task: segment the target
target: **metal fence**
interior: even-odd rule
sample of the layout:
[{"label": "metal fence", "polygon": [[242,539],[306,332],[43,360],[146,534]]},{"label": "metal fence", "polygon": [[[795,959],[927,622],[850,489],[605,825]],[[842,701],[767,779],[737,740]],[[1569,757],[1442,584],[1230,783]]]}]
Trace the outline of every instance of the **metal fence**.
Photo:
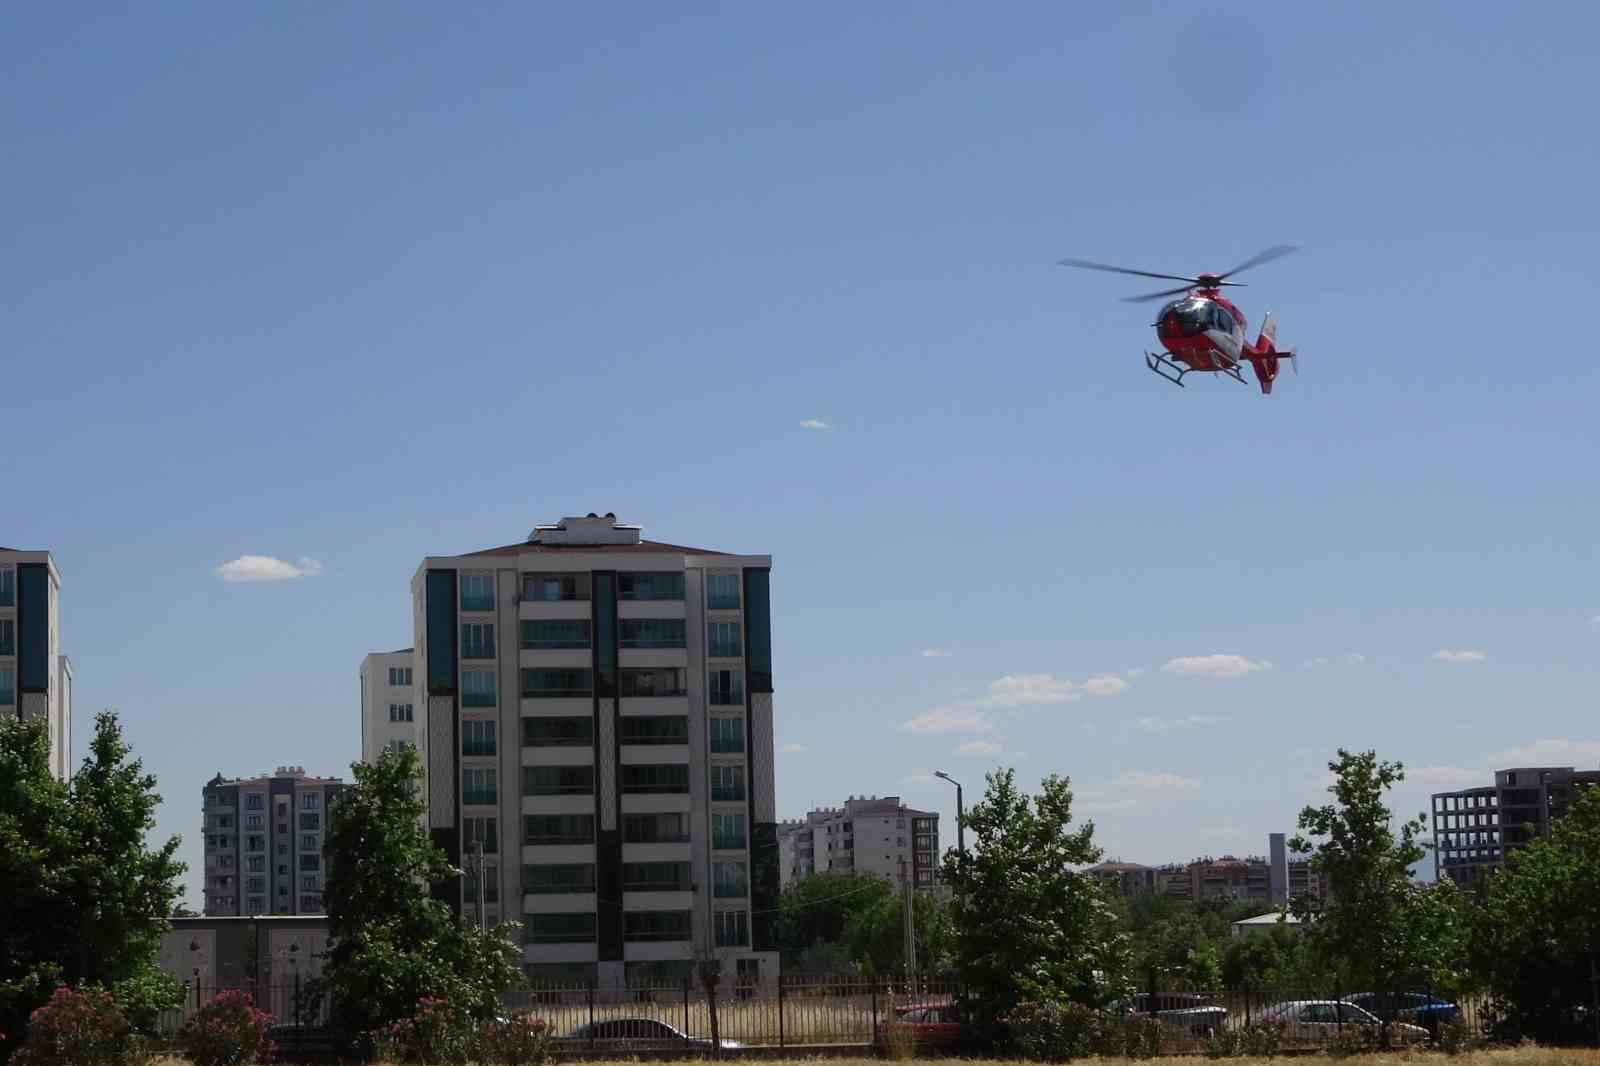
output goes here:
[{"label": "metal fence", "polygon": [[171,1037],[205,1004],[226,992],[246,993],[256,1006],[271,1016],[274,1040],[280,1044],[303,1034],[325,1028],[328,1017],[327,1003],[314,1001],[308,993],[309,980],[303,983],[297,975],[292,982],[276,984],[215,985],[185,982],[183,986],[183,1001],[179,1008],[162,1012],[158,1017],[156,1027],[158,1034]]}]

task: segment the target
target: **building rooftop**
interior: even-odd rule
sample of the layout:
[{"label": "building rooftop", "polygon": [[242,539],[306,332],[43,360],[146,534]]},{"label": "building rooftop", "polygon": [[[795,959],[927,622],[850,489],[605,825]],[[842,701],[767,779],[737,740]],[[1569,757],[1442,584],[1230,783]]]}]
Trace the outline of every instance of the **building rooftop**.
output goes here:
[{"label": "building rooftop", "polygon": [[1231,923],[1235,927],[1257,928],[1273,926],[1280,923],[1293,926],[1301,924],[1300,919],[1291,914],[1275,912],[1265,914],[1245,919]]},{"label": "building rooftop", "polygon": [[648,553],[722,555],[726,552],[672,544],[642,539],[642,526],[620,523],[613,512],[601,516],[592,512],[587,515],[565,517],[553,524],[535,526],[523,542],[463,553],[470,556],[511,555],[580,549],[585,552],[622,553]]},{"label": "building rooftop", "polygon": [[1092,873],[1099,872],[1115,872],[1117,873],[1146,871],[1154,868],[1142,864],[1116,861],[1109,861],[1087,868],[1086,872]]}]

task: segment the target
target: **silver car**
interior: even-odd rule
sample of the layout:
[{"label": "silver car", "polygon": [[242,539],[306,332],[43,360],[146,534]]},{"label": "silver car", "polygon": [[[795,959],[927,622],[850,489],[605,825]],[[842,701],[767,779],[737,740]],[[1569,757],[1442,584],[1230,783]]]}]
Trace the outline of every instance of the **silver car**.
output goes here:
[{"label": "silver car", "polygon": [[[1352,1028],[1376,1038],[1383,1024],[1378,1017],[1356,1005],[1333,1000],[1298,1000],[1280,1003],[1266,1009],[1259,1017],[1262,1022],[1280,1027],[1288,1041],[1298,1044],[1311,1043],[1322,1045],[1332,1042],[1339,1034]],[[1426,1043],[1430,1037],[1428,1031],[1420,1026],[1396,1022],[1391,1029],[1394,1039],[1403,1044]]]}]

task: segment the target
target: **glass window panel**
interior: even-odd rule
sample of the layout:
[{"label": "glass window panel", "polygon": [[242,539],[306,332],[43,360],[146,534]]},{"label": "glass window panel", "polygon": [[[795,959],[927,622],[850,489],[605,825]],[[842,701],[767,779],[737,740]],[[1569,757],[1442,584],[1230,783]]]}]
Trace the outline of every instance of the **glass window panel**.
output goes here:
[{"label": "glass window panel", "polygon": [[524,746],[592,746],[594,725],[593,717],[548,717],[526,718],[522,720]]},{"label": "glass window panel", "polygon": [[525,698],[559,698],[588,697],[593,695],[593,671],[589,669],[523,669],[522,674],[522,693]]},{"label": "glass window panel", "polygon": [[708,622],[708,656],[715,658],[739,658],[743,656],[743,647],[740,622]]},{"label": "glass window panel", "polygon": [[523,796],[554,795],[581,795],[594,793],[594,766],[537,766],[523,768]]},{"label": "glass window panel", "polygon": [[741,603],[740,588],[740,579],[738,574],[707,574],[707,608],[712,609],[738,609]]},{"label": "glass window panel", "polygon": [[745,722],[743,718],[711,718],[710,723],[710,751],[716,754],[736,754],[745,752]]},{"label": "glass window panel", "polygon": [[620,670],[620,695],[625,698],[680,697],[686,695],[686,685],[687,671],[682,668],[651,668],[645,669],[629,668]]},{"label": "glass window panel", "polygon": [[461,609],[465,611],[485,611],[494,609],[494,578],[492,574],[464,574],[460,578],[460,587]]},{"label": "glass window panel", "polygon": [[523,866],[523,892],[532,894],[591,893],[596,890],[595,864],[575,864],[533,865]]},{"label": "glass window panel", "polygon": [[491,670],[461,670],[461,703],[463,707],[496,707],[496,674]]},{"label": "glass window panel", "polygon": [[627,649],[677,649],[686,647],[686,627],[684,619],[621,619],[619,623],[620,647]]},{"label": "glass window panel", "polygon": [[738,706],[744,704],[744,687],[742,671],[734,669],[709,670],[708,677],[708,703],[713,706]]},{"label": "glass window panel", "polygon": [[520,644],[523,649],[541,650],[586,649],[591,646],[591,622],[587,619],[533,619],[520,621]]},{"label": "glass window panel", "polygon": [[617,720],[620,742],[624,744],[645,745],[669,744],[676,745],[688,743],[688,720],[686,716],[623,716]]},{"label": "glass window panel", "polygon": [[682,600],[684,596],[684,575],[680,572],[618,572],[618,599],[630,601],[657,600]]}]

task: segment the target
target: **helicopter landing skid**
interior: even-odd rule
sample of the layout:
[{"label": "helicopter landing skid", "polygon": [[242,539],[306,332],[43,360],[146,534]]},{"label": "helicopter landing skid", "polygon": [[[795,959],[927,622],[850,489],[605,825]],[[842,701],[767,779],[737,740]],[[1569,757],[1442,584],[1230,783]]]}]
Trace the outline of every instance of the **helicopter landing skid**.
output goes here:
[{"label": "helicopter landing skid", "polygon": [[[1180,387],[1185,387],[1182,380],[1188,373],[1195,372],[1195,368],[1181,365],[1161,354],[1145,351],[1147,368],[1164,379]],[[1224,353],[1214,351],[1213,356],[1217,366],[1201,371],[1208,373],[1224,373],[1242,384],[1247,384],[1241,375],[1238,362],[1230,362]]]}]

